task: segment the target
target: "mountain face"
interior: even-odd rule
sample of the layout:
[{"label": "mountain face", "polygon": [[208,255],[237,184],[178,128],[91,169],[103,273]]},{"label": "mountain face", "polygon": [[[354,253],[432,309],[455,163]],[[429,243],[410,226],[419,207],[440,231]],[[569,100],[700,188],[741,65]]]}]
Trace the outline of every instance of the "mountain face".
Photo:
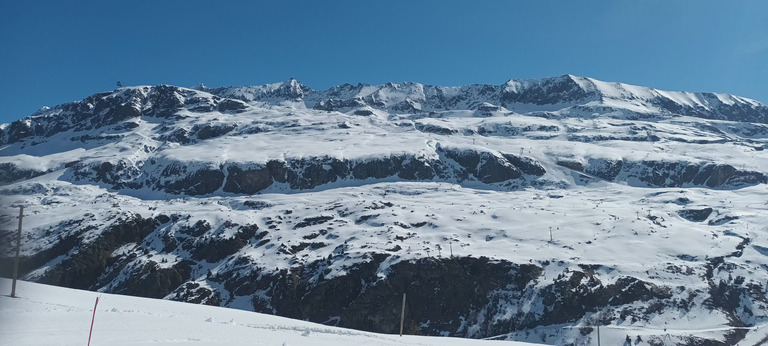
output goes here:
[{"label": "mountain face", "polygon": [[122,88],[37,112],[16,122],[0,125],[0,195],[2,199],[0,273],[10,276],[18,205],[25,205],[21,269],[27,280],[76,288],[224,306],[373,331],[397,332],[402,294],[406,292],[408,330],[425,334],[500,338],[558,344],[581,344],[597,337],[592,327],[601,324],[603,340],[620,344],[630,337],[633,344],[734,344],[768,321],[766,293],[768,278],[768,155],[768,107],[756,101],[727,94],[671,92],[568,75],[547,79],[511,80],[503,84],[444,87],[407,83],[341,85],[319,92],[294,80],[262,86],[188,89],[166,85]]}]

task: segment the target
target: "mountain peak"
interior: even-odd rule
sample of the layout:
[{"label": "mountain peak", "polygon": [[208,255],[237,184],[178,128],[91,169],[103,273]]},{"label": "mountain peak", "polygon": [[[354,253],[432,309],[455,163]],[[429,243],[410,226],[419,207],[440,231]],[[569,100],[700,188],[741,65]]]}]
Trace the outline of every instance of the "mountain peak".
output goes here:
[{"label": "mountain peak", "polygon": [[[287,81],[280,83],[279,92],[278,94],[285,97],[293,99],[301,99],[305,94],[307,92],[311,90],[310,88],[302,84],[291,76]],[[274,96],[278,96],[277,94]]]},{"label": "mountain peak", "polygon": [[502,98],[504,102],[511,103],[536,104],[538,105],[572,103],[578,101],[590,99],[596,99],[598,96],[590,86],[589,79],[570,75],[564,75],[556,77],[529,79],[522,79],[518,80],[512,79],[506,82],[502,87]]}]

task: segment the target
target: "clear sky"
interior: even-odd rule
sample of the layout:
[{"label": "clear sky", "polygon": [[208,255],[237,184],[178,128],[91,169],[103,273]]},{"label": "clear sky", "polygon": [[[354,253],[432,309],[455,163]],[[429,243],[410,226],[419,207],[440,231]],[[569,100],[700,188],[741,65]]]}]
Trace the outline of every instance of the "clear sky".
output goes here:
[{"label": "clear sky", "polygon": [[3,0],[0,9],[0,124],[25,117],[40,108],[84,98],[94,93],[114,89],[118,79],[124,85],[169,84],[188,87],[202,82],[209,86],[254,85],[283,81],[292,77],[317,90],[344,83],[375,83],[410,81],[439,85],[500,84],[511,78],[545,77],[572,74],[669,90],[729,92],[768,103],[768,1],[712,1],[704,0],[672,1],[398,1],[233,1],[195,0],[67,1]]}]

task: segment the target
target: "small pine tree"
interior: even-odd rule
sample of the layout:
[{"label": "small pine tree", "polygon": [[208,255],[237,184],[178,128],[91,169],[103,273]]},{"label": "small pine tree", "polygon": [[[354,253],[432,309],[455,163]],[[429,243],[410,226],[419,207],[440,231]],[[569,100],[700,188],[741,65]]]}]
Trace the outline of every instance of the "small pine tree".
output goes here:
[{"label": "small pine tree", "polygon": [[419,325],[412,321],[407,326],[405,330],[404,334],[409,335],[422,335],[421,327]]}]

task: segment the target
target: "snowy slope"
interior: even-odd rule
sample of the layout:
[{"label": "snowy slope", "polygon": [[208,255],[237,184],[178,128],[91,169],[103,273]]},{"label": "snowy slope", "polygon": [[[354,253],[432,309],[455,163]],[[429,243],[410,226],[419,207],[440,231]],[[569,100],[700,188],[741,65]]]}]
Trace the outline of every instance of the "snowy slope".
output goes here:
[{"label": "snowy slope", "polygon": [[436,87],[413,83],[343,85],[316,92],[294,80],[263,86],[196,90],[167,86],[128,87],[41,111],[20,121],[0,126],[1,272],[8,273],[17,205],[25,205],[22,273],[30,280],[76,288],[231,307],[364,330],[391,332],[398,326],[397,302],[403,291],[412,297],[413,329],[426,334],[479,338],[499,335],[512,340],[565,344],[595,341],[594,324],[602,324],[606,339],[620,344],[627,335],[649,344],[732,343],[752,338],[753,329],[768,322],[768,203],[768,129],[765,104],[731,95],[664,91],[567,75],[554,78],[508,82],[500,86]]},{"label": "snowy slope", "polygon": [[[522,346],[531,344],[506,341],[483,341],[441,337],[405,336],[378,334],[326,326],[269,315],[205,306],[75,290],[20,281],[17,287],[17,299],[11,298],[7,295],[0,296],[0,345],[84,345],[88,340],[88,335],[96,297],[99,297],[91,345],[133,345],[137,344],[168,345],[188,344],[197,345],[333,345],[477,345]],[[9,289],[12,281],[0,278],[0,288]]]}]

